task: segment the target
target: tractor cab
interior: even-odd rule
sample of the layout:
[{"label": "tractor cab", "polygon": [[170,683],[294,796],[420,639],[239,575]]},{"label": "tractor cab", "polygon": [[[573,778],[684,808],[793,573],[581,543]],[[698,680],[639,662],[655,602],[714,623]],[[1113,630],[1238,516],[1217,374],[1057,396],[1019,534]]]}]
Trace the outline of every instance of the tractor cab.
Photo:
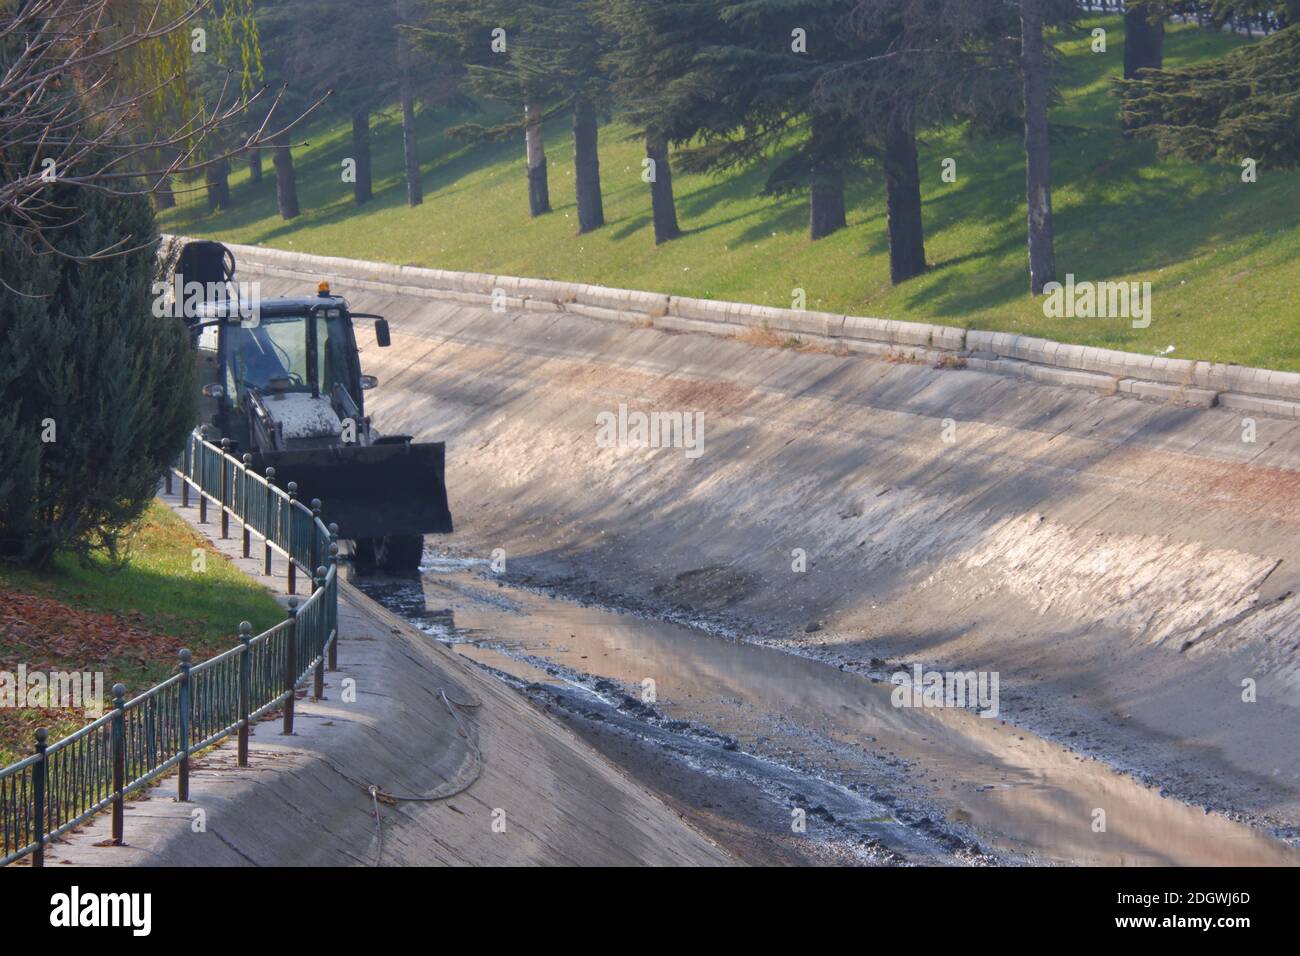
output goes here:
[{"label": "tractor cab", "polygon": [[[332,446],[339,443],[367,444],[369,425],[364,412],[364,391],[377,385],[375,377],[361,374],[353,318],[344,298],[330,294],[326,282],[317,297],[288,297],[264,300],[252,318],[234,309],[209,309],[199,324],[198,353],[210,352],[203,394],[214,402],[207,416],[218,431],[240,448],[261,451]],[[378,316],[364,315],[374,321],[378,346],[389,345],[387,322]]]}]

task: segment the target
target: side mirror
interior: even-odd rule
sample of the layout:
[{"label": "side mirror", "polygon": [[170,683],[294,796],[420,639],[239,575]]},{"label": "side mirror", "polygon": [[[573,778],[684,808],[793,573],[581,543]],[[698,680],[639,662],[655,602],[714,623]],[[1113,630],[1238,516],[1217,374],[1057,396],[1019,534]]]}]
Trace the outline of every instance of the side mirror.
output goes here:
[{"label": "side mirror", "polygon": [[376,388],[379,384],[377,376],[372,375],[361,375],[359,380],[360,388],[363,390],[368,390]]},{"label": "side mirror", "polygon": [[219,383],[212,383],[204,386],[201,391],[204,396],[210,398],[222,398],[225,394],[225,390],[223,385]]},{"label": "side mirror", "polygon": [[377,343],[379,347],[389,347],[391,344],[390,332],[387,320],[383,318],[378,318],[375,323],[375,331]]}]

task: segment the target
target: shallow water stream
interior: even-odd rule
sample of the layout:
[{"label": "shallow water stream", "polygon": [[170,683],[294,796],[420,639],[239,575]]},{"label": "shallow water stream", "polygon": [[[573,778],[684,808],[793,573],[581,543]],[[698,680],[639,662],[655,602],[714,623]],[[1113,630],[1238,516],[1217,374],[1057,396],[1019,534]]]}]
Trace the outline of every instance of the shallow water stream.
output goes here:
[{"label": "shallow water stream", "polygon": [[[677,625],[560,600],[482,578],[461,562],[431,561],[420,582],[369,582],[364,589],[431,635],[518,683],[558,687],[571,705],[600,704],[624,726],[682,754],[691,772],[738,773],[757,780],[776,800],[795,791],[831,819],[864,821],[858,832],[873,834],[908,857],[915,840],[889,838],[917,821],[901,808],[923,807],[948,834],[966,834],[997,858],[1086,865],[1272,865],[1300,863],[1300,852],[1249,827],[1166,797],[1095,760],[1005,723],[959,708],[899,708],[890,703],[892,687],[814,660],[710,635]],[[647,680],[653,681],[654,701],[650,707],[639,707]],[[1098,811],[1104,811],[1104,831],[1097,830]]]}]

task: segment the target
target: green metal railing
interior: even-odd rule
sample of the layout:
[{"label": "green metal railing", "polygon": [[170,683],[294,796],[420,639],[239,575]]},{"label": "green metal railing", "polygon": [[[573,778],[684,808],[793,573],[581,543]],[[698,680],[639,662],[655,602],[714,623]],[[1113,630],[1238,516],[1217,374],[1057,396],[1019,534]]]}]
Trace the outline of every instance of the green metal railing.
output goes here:
[{"label": "green metal railing", "polygon": [[189,437],[180,465],[166,474],[166,491],[172,493],[173,476],[180,479],[181,504],[188,507],[191,490],[197,494],[201,522],[206,522],[209,503],[219,509],[222,538],[228,538],[232,515],[243,525],[243,555],[250,558],[253,533],[264,539],[264,570],[270,574],[273,550],[288,558],[288,593],[294,594],[298,569],[312,579],[312,592],[301,604],[291,596],[287,619],[255,637],[248,621],[239,624],[239,644],[199,664],[192,664],[189,650],[181,650],[177,674],[128,701],[123,684],[113,686],[113,709],[67,737],[49,744],[45,730],[37,730],[34,754],[0,770],[0,866],[31,854],[35,866],[43,866],[45,843],[111,806],[113,843],[122,844],[125,796],[176,767],[178,800],[189,800],[189,757],[235,733],[238,738],[238,765],[247,767],[249,725],[274,707],[283,708],[283,733],[292,733],[296,686],[314,674],[313,695],[322,697],[325,668],[337,669],[337,528],[322,523],[318,499],[308,507],[297,500],[293,482],[284,491],[275,486],[273,468],[263,477],[250,470],[250,456],[234,459],[224,439],[219,448],[196,433]]}]

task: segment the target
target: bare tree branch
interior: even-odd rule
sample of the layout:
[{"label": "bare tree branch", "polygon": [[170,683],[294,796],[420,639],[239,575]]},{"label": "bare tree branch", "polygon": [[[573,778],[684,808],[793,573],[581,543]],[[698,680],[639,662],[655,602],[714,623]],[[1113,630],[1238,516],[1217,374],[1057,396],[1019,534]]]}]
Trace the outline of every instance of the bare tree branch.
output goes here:
[{"label": "bare tree branch", "polygon": [[[331,95],[328,91],[297,116],[287,116],[281,106],[283,88],[272,96],[265,85],[250,95],[234,95],[230,70],[213,102],[197,106],[190,114],[165,123],[150,120],[149,104],[187,78],[182,70],[142,83],[122,67],[129,58],[153,55],[181,30],[187,42],[189,28],[201,14],[211,11],[214,0],[199,0],[178,11],[164,0],[138,0],[138,25],[120,22],[121,2],[107,0],[0,0],[0,228],[15,231],[29,249],[84,262],[129,252],[128,239],[90,254],[73,255],[58,248],[58,232],[77,211],[52,196],[52,183],[125,195],[151,195],[174,176],[186,178],[252,149],[273,149],[274,141],[296,127]],[[265,108],[264,118],[250,133],[244,119],[250,111]]]}]

